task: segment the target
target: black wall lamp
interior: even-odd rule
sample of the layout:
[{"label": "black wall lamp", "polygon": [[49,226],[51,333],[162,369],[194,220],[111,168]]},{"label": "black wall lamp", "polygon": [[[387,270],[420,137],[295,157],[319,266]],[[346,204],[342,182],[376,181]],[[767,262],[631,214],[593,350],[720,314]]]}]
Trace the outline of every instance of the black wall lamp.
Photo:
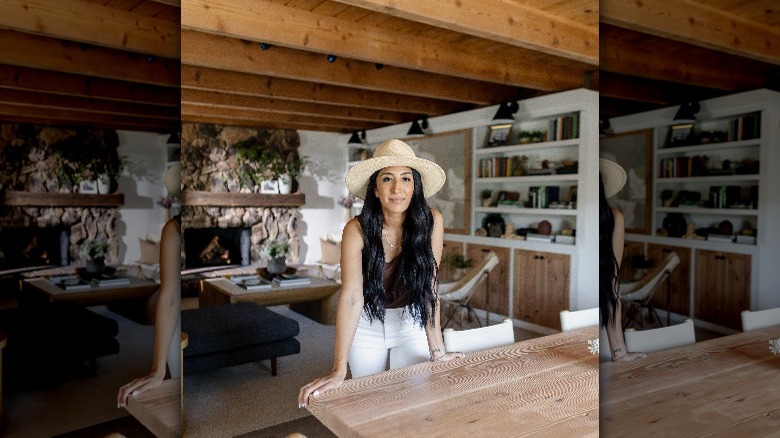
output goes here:
[{"label": "black wall lamp", "polygon": [[695,123],[696,121],[695,115],[700,111],[700,105],[698,101],[688,101],[690,102],[685,102],[681,105],[673,119],[673,124]]},{"label": "black wall lamp", "polygon": [[348,141],[348,145],[359,145],[364,143],[366,138],[366,132],[364,131],[354,131]]},{"label": "black wall lamp", "polygon": [[264,51],[269,49],[273,46],[270,44],[264,43],[260,42],[262,43],[259,43],[259,47]]},{"label": "black wall lamp", "polygon": [[421,119],[417,119],[413,121],[407,133],[407,137],[421,137],[425,135],[424,129],[428,129],[429,125],[427,115]]},{"label": "black wall lamp", "polygon": [[327,60],[329,63],[333,63],[338,58],[334,55],[330,54],[327,55]]},{"label": "black wall lamp", "polygon": [[609,119],[604,119],[599,121],[599,138],[603,138],[613,133],[611,129],[610,123]]},{"label": "black wall lamp", "polygon": [[493,122],[500,123],[509,123],[514,122],[514,114],[518,111],[519,107],[517,101],[503,101],[500,105],[496,113],[493,118]]}]

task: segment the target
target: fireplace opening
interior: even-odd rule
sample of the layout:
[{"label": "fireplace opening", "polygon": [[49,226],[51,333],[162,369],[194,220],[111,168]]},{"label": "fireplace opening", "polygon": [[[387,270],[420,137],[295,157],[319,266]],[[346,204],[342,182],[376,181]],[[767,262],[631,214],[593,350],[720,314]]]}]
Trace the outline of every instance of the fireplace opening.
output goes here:
[{"label": "fireplace opening", "polygon": [[39,228],[29,227],[4,227],[0,233],[0,268],[5,269],[11,269],[45,265],[63,266],[68,265],[69,238],[67,229],[60,227]]},{"label": "fireplace opening", "polygon": [[184,232],[185,262],[185,268],[189,269],[203,267],[231,265],[250,265],[250,228],[186,228]]}]

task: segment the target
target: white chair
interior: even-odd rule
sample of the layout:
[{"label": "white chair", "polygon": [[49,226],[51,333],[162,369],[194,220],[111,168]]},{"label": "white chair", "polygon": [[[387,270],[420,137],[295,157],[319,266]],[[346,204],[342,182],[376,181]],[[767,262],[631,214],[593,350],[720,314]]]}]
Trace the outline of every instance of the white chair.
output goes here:
[{"label": "white chair", "polygon": [[[487,291],[488,298],[490,293],[489,286],[489,274],[498,264],[498,256],[492,251],[488,251],[480,261],[470,268],[468,272],[458,281],[451,283],[441,283],[439,286],[440,299],[443,304],[450,304],[452,308],[448,314],[443,327],[447,327],[458,309],[464,306],[467,310],[467,314],[475,318],[480,327],[483,326],[470,304],[470,301],[476,291],[480,281],[485,280],[487,287]],[[486,317],[486,325],[489,325],[489,313]]]},{"label": "white chair", "polygon": [[780,324],[780,308],[774,308],[758,311],[752,311],[746,310],[741,312],[742,330],[747,331],[754,330]]},{"label": "white chair", "polygon": [[514,327],[511,319],[504,319],[501,323],[490,326],[457,331],[451,328],[444,329],[443,336],[446,351],[466,353],[511,344],[515,342],[514,337]]},{"label": "white chair", "polygon": [[626,347],[628,351],[646,353],[664,350],[687,345],[691,345],[696,342],[693,321],[687,318],[682,324],[652,329],[638,331],[633,329],[626,329],[624,332]]},{"label": "white chair", "polygon": [[599,325],[599,308],[592,308],[590,309],[575,311],[564,310],[560,312],[561,329],[565,332],[566,331],[574,330],[579,328]]},{"label": "white chair", "polygon": [[[670,252],[663,261],[650,270],[642,279],[636,282],[620,284],[620,291],[621,297],[625,310],[625,316],[623,324],[624,330],[633,322],[637,323],[640,327],[644,327],[644,318],[641,310],[646,309],[650,319],[657,322],[659,326],[663,325],[651,301],[655,293],[666,280],[667,288],[667,297],[671,297],[671,283],[670,278],[671,274],[680,262],[679,256],[674,252]],[[667,326],[671,320],[667,316]],[[671,311],[667,307],[667,315]]]}]

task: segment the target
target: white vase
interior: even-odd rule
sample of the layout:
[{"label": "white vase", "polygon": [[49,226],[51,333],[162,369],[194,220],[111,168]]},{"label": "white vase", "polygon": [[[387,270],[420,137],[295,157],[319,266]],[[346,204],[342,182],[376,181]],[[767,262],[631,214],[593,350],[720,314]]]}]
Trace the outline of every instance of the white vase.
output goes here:
[{"label": "white vase", "polygon": [[290,194],[292,189],[292,178],[289,174],[285,173],[278,177],[278,186],[280,194]]},{"label": "white vase", "polygon": [[109,194],[110,192],[111,180],[108,174],[101,174],[97,176],[97,189],[99,194]]}]

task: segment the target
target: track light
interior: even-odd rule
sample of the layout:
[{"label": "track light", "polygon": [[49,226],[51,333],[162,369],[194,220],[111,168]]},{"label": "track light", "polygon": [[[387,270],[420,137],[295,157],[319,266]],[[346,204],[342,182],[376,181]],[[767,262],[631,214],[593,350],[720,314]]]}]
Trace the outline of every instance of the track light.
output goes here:
[{"label": "track light", "polygon": [[385,66],[381,63],[375,63],[375,66],[376,70],[382,70],[384,67]]},{"label": "track light", "polygon": [[152,62],[157,58],[153,55],[148,55],[147,58],[147,62]]},{"label": "track light", "polygon": [[602,138],[606,137],[607,135],[612,134],[612,132],[610,128],[610,124],[609,119],[599,120],[599,137]]},{"label": "track light", "polygon": [[273,46],[272,45],[265,43],[261,43],[263,42],[259,43],[259,47],[264,51],[269,49]]},{"label": "track light", "polygon": [[700,108],[700,105],[698,101],[690,101],[684,103],[681,105],[673,119],[673,124],[695,123],[696,121],[695,114],[699,112]]},{"label": "track light", "polygon": [[424,130],[428,128],[428,124],[427,115],[421,119],[413,121],[407,133],[407,137],[423,137],[425,134]]},{"label": "track light", "polygon": [[500,105],[496,113],[493,118],[493,122],[502,123],[509,123],[514,122],[514,114],[518,111],[519,107],[517,101],[503,101]]},{"label": "track light", "polygon": [[366,138],[366,132],[364,131],[354,131],[348,141],[348,145],[360,145],[364,143]]},{"label": "track light", "polygon": [[172,132],[169,136],[166,142],[166,144],[179,144],[181,143],[180,136],[178,132]]},{"label": "track light", "polygon": [[328,55],[327,56],[327,60],[329,63],[333,63],[338,58],[334,55],[330,54]]}]

